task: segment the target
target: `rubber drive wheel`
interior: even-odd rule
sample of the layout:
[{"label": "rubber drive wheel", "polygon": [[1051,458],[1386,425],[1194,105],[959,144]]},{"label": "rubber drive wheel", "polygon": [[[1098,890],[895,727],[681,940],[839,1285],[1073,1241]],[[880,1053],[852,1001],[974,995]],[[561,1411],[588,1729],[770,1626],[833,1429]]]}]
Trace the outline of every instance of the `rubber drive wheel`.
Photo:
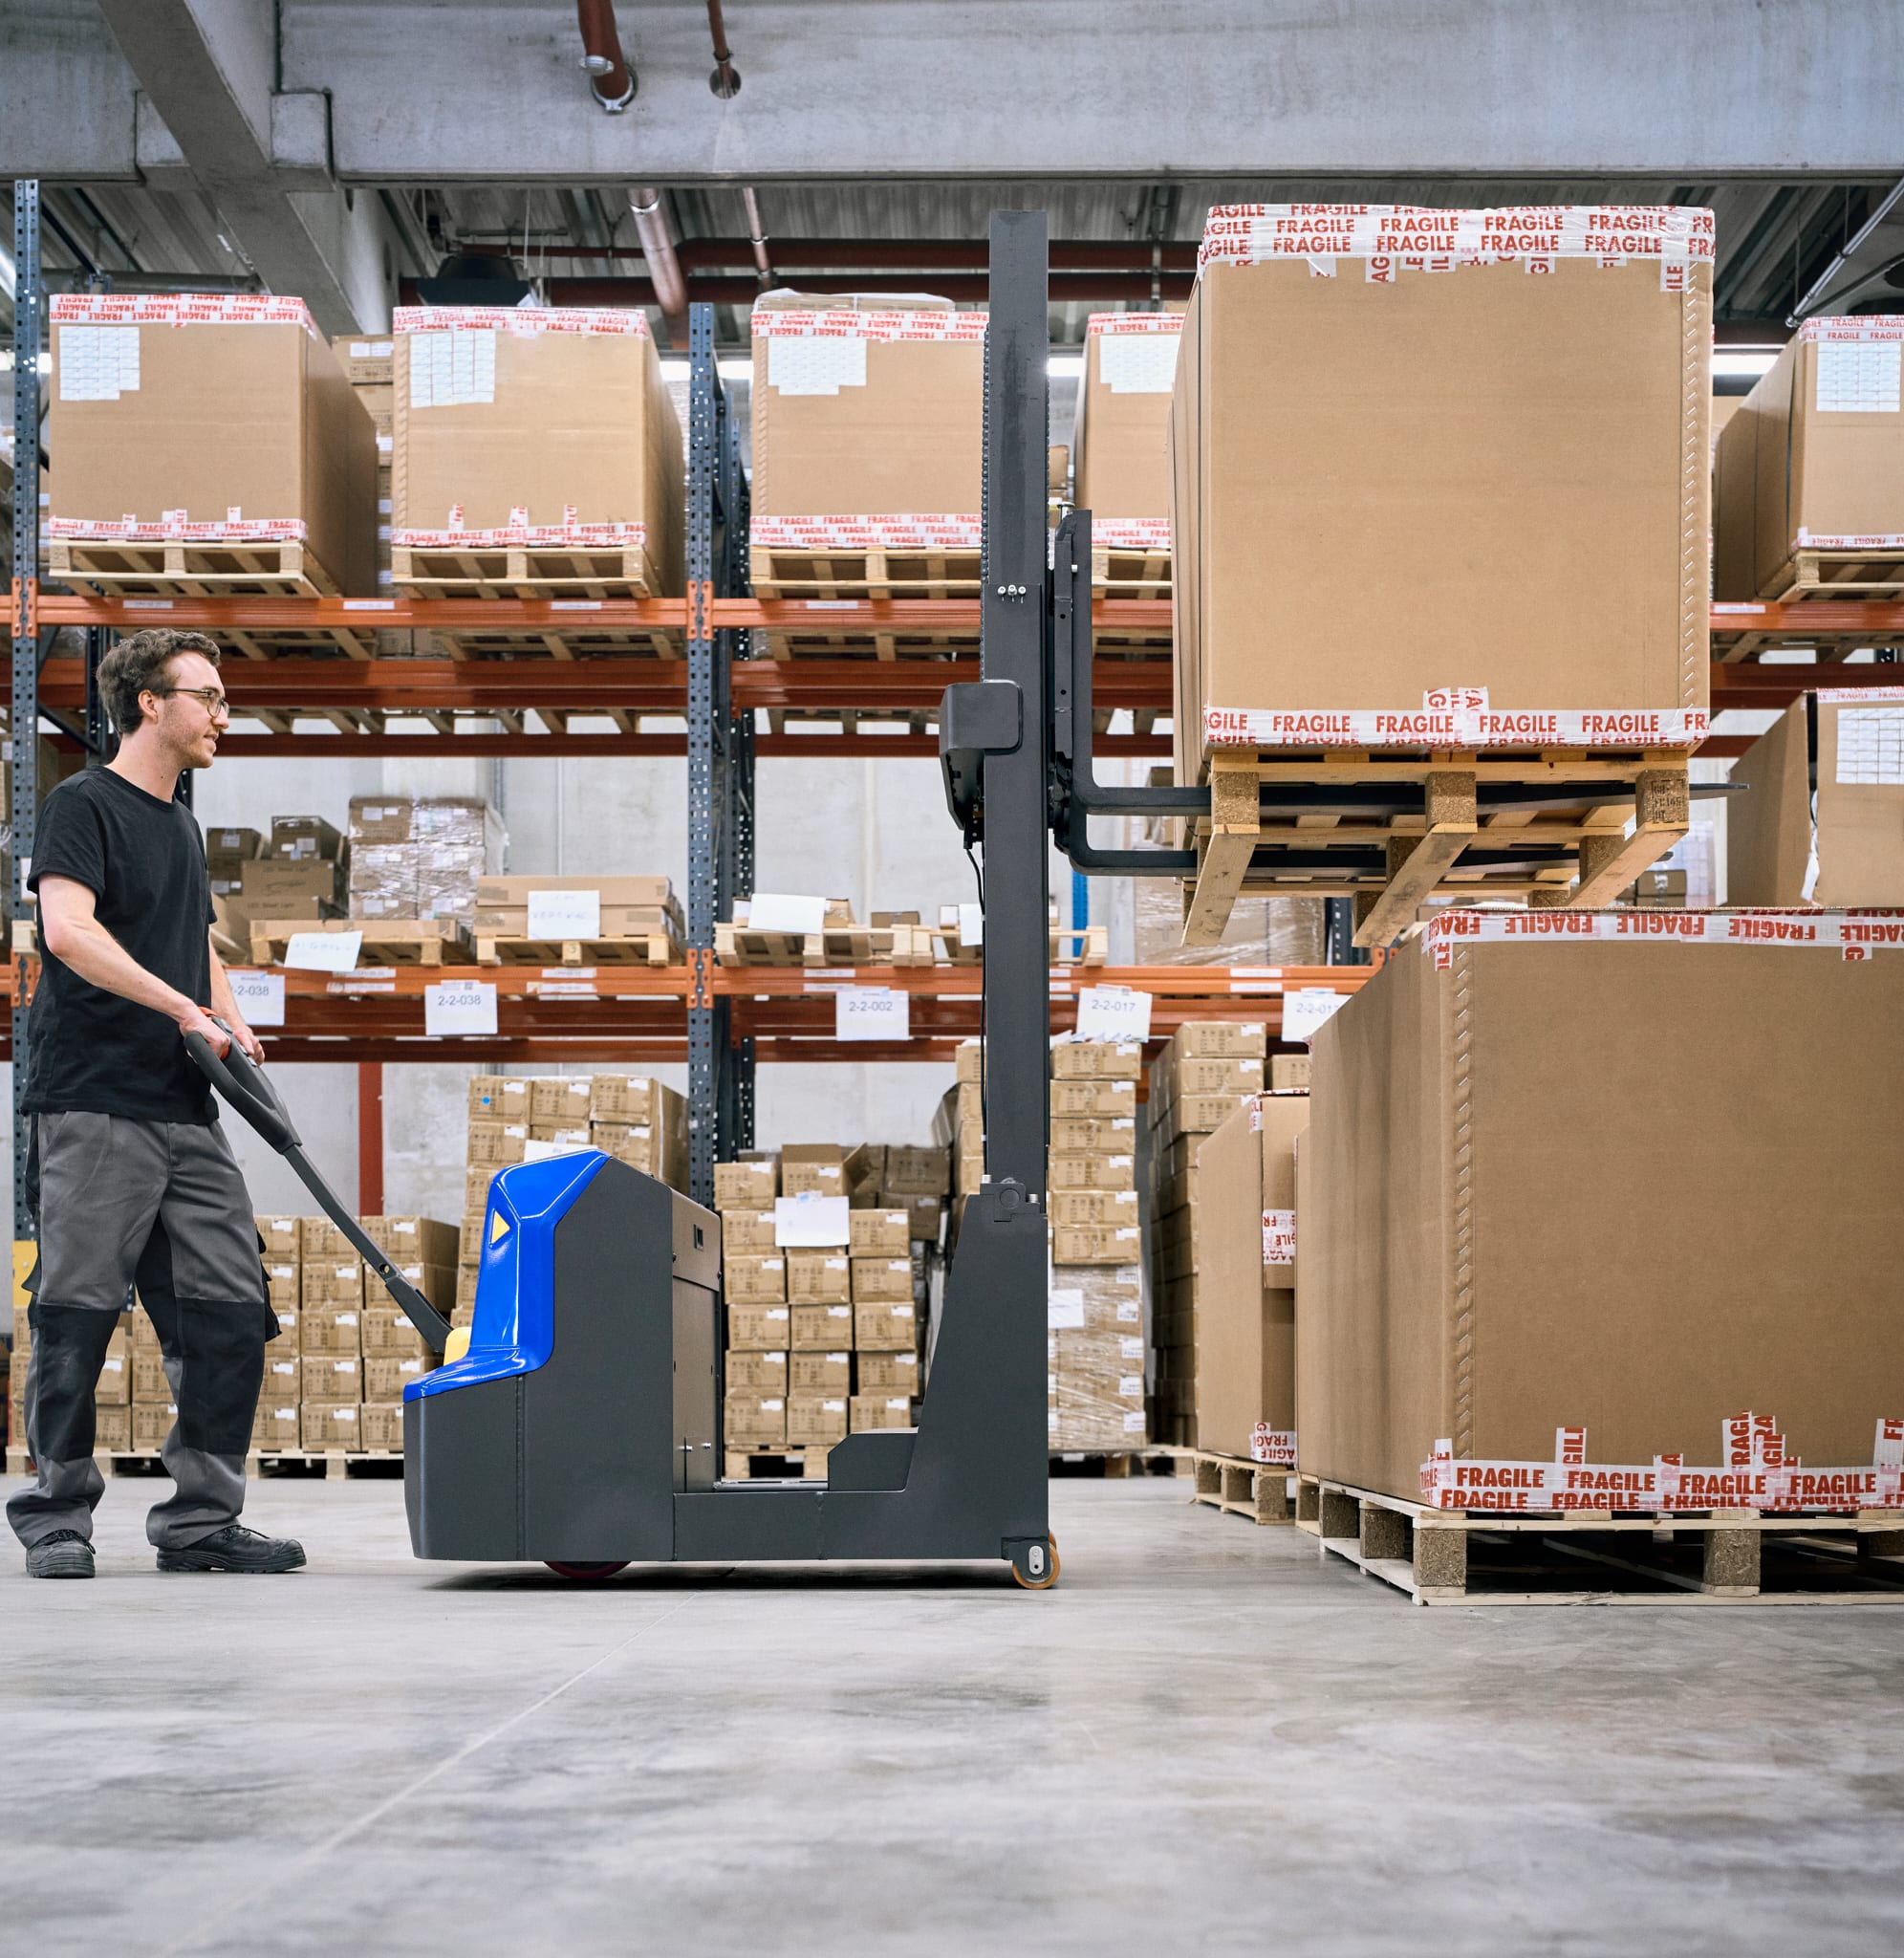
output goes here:
[{"label": "rubber drive wheel", "polygon": [[[1030,1590],[1041,1591],[1054,1587],[1060,1574],[1060,1563],[1054,1538],[1048,1537],[1043,1546],[1032,1544],[1012,1558],[1009,1568],[1018,1586]],[[1034,1560],[1043,1562],[1043,1573],[1034,1574],[1032,1567]],[[1041,1547],[1045,1553],[1042,1558],[1037,1557]]]},{"label": "rubber drive wheel", "polygon": [[559,1576],[572,1580],[587,1582],[598,1581],[608,1578],[627,1567],[627,1560],[607,1562],[566,1562],[547,1561],[547,1567]]}]

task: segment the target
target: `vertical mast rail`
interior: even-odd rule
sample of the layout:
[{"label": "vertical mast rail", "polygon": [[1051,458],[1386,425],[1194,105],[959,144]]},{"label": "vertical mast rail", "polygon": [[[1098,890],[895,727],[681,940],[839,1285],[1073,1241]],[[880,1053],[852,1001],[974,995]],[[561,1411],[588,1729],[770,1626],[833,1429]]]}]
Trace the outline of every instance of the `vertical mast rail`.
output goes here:
[{"label": "vertical mast rail", "polygon": [[[17,922],[28,916],[26,880],[30,873],[37,802],[39,446],[39,359],[44,304],[40,274],[38,182],[26,178],[14,184],[13,459],[11,628],[11,687],[9,729],[11,748],[9,886],[11,917]],[[23,995],[17,993],[11,1007],[14,1237],[21,1240],[34,1235],[34,1223],[28,1204],[26,1129],[22,1112],[28,1069],[28,1014]]]}]

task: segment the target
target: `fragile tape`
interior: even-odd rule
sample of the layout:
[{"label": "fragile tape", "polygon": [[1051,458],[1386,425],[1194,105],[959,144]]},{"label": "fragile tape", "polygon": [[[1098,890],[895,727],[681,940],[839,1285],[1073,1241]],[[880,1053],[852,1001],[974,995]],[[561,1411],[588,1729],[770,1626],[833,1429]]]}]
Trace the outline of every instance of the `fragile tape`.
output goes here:
[{"label": "fragile tape", "polygon": [[1831,551],[1851,553],[1904,551],[1904,533],[1850,534],[1846,533],[1826,534],[1814,533],[1801,526],[1795,533],[1793,549]]},{"label": "fragile tape", "polygon": [[649,337],[649,328],[643,312],[618,309],[550,308],[443,308],[419,306],[396,308],[392,315],[392,334],[504,331],[522,338],[550,334]]},{"label": "fragile tape", "polygon": [[1773,946],[1839,949],[1847,959],[1863,960],[1878,949],[1904,949],[1904,909],[1850,911],[1759,910],[1694,911],[1626,909],[1612,911],[1551,909],[1491,913],[1453,908],[1440,912],[1423,927],[1420,945],[1439,971],[1450,968],[1456,944],[1531,940],[1616,941],[1666,940],[1689,944]]},{"label": "fragile tape", "polygon": [[1268,1466],[1295,1468],[1297,1432],[1273,1430],[1266,1424],[1257,1424],[1252,1432],[1250,1443],[1250,1459]]},{"label": "fragile tape", "polygon": [[1790,1456],[1774,1419],[1746,1412],[1721,1422],[1720,1461],[1716,1465],[1687,1464],[1680,1453],[1655,1455],[1650,1464],[1598,1464],[1588,1460],[1584,1428],[1557,1428],[1553,1462],[1456,1458],[1450,1441],[1439,1439],[1420,1471],[1422,1501],[1431,1508],[1488,1512],[1630,1511],[1645,1513],[1679,1513],[1733,1509],[1783,1512],[1904,1509],[1904,1421],[1880,1417],[1875,1425],[1872,1462],[1869,1466],[1808,1468]]},{"label": "fragile tape", "polygon": [[1845,706],[1894,704],[1904,702],[1904,686],[1860,688],[1820,688],[1815,690],[1817,699],[1821,704]]},{"label": "fragile tape", "polygon": [[[1266,1267],[1288,1268],[1294,1266],[1296,1255],[1296,1214],[1293,1209],[1266,1209],[1262,1210],[1262,1261]],[[1253,1126],[1260,1127],[1260,1104],[1257,1105]]]},{"label": "fragile tape", "polygon": [[752,315],[752,335],[755,339],[782,337],[855,338],[885,341],[975,341],[984,339],[988,315],[979,312],[923,311],[809,311],[755,308]]},{"label": "fragile tape", "polygon": [[1093,313],[1087,316],[1087,337],[1115,334],[1162,334],[1180,335],[1183,321],[1182,314],[1160,313]]},{"label": "fragile tape", "polygon": [[901,514],[886,516],[756,516],[751,519],[749,534],[752,545],[780,550],[977,550],[981,548],[981,518],[977,515]]},{"label": "fragile tape", "polygon": [[262,294],[60,294],[53,297],[51,318],[54,323],[133,324],[294,324],[321,339],[305,301],[297,297]]},{"label": "fragile tape", "polygon": [[50,536],[69,539],[144,542],[304,542],[309,526],[299,519],[244,519],[229,515],[224,522],[188,522],[182,511],[163,512],[158,520],[144,520],[129,514],[116,521],[52,517],[45,526]]},{"label": "fragile tape", "polygon": [[1838,316],[1808,319],[1801,324],[1797,335],[1800,342],[1849,343],[1868,343],[1904,341],[1904,315],[1893,315]]},{"label": "fragile tape", "polygon": [[1492,710],[1460,707],[1413,710],[1274,710],[1206,706],[1202,711],[1205,745],[1241,748],[1402,747],[1467,750],[1526,747],[1688,749],[1696,747],[1709,734],[1709,714],[1702,708],[1553,711]]},{"label": "fragile tape", "polygon": [[1170,518],[1099,519],[1094,513],[1092,520],[1092,540],[1094,548],[1153,554],[1169,551],[1173,545]]},{"label": "fragile tape", "polygon": [[559,524],[530,525],[513,510],[510,524],[500,528],[474,530],[464,528],[457,512],[450,526],[440,529],[392,529],[391,544],[415,549],[483,549],[521,545],[532,548],[639,548],[646,543],[646,525],[641,522],[581,522],[569,519]]}]

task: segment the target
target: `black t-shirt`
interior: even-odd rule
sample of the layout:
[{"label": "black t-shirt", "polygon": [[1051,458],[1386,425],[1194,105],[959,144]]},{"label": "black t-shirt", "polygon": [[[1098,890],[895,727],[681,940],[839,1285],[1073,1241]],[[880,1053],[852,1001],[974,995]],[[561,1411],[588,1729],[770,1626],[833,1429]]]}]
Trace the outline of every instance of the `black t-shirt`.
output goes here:
[{"label": "black t-shirt", "polygon": [[[203,836],[189,808],[153,796],[107,768],[95,767],[54,788],[39,813],[30,882],[34,891],[47,875],[71,879],[95,892],[97,920],[138,964],[204,1008],[210,1006],[208,929],[213,916]],[[30,1064],[24,1109],[33,1113],[88,1111],[160,1121],[205,1123],[217,1119],[209,1085],[189,1059],[178,1025],[165,1014],[94,987],[42,946],[42,968],[29,1024]]]}]

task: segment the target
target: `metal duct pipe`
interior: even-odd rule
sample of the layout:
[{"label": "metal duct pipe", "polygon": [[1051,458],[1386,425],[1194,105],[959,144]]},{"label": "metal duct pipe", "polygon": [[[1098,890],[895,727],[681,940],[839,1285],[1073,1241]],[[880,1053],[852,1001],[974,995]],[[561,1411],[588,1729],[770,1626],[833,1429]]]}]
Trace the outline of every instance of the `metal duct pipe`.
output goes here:
[{"label": "metal duct pipe", "polygon": [[743,81],[739,73],[733,66],[725,37],[722,0],[707,0],[707,11],[716,67],[709,78],[710,90],[721,99],[729,99],[739,92]]},{"label": "metal duct pipe", "polygon": [[613,0],[577,0],[577,18],[585,52],[580,66],[590,75],[592,95],[606,113],[621,113],[637,93],[637,77],[624,57],[617,26]]},{"label": "metal duct pipe", "polygon": [[671,341],[678,346],[685,346],[688,298],[684,276],[679,263],[659,187],[638,185],[630,192],[630,204],[657,303],[668,326]]},{"label": "metal duct pipe", "polygon": [[767,247],[767,242],[755,193],[751,185],[743,188],[744,204],[749,229],[749,237],[756,267],[763,286],[770,285],[774,276]]}]

